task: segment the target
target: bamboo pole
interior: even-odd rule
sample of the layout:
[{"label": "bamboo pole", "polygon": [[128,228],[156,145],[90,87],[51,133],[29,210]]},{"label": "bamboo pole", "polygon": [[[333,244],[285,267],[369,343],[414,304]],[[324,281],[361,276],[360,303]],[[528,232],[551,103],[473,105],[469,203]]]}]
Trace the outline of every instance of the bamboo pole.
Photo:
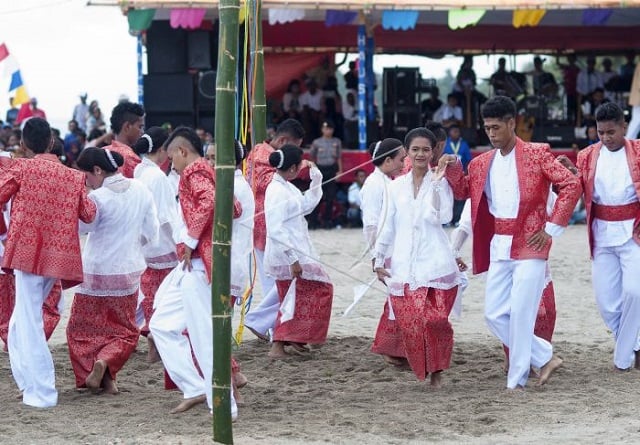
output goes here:
[{"label": "bamboo pole", "polygon": [[251,49],[251,55],[253,62],[254,77],[252,85],[252,102],[251,100],[252,114],[251,126],[252,132],[252,146],[266,141],[266,98],[264,78],[264,54],[262,40],[262,19],[261,21],[262,0],[250,0],[247,6],[251,5],[250,13],[251,29],[255,34],[254,38],[250,40],[255,44]]},{"label": "bamboo pole", "polygon": [[234,142],[235,128],[236,78],[239,31],[238,21],[239,11],[239,0],[221,0],[219,4],[219,42],[216,87],[215,127],[216,147],[216,179],[215,208],[213,232],[212,293],[212,318],[214,347],[212,388],[213,394],[213,440],[225,444],[233,444],[231,409],[231,362],[232,322],[230,298],[230,261],[233,200],[233,186],[235,166],[235,153]]}]

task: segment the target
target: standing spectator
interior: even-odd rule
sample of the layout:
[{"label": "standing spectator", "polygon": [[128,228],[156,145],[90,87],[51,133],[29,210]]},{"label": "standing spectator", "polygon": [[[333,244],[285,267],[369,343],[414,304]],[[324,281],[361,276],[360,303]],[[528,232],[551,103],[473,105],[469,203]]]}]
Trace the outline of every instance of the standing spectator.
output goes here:
[{"label": "standing spectator", "polygon": [[577,58],[575,54],[569,54],[567,57],[568,64],[563,64],[558,61],[558,66],[562,69],[563,83],[566,98],[567,118],[575,124],[577,111],[577,78],[581,69],[576,64]]},{"label": "standing spectator", "polygon": [[595,111],[602,103],[611,102],[605,95],[605,90],[602,88],[596,88],[591,94],[583,99],[582,108],[582,123],[585,125],[589,125],[595,123]]},{"label": "standing spectator", "polygon": [[341,140],[345,137],[343,132],[344,124],[343,109],[342,98],[338,90],[337,80],[335,76],[329,76],[325,85],[322,90],[323,96],[324,96],[323,101],[322,108],[324,112],[324,120],[331,120],[335,125],[335,136]]},{"label": "standing spectator", "polygon": [[631,89],[631,84],[636,66],[635,61],[635,55],[634,51],[630,51],[625,55],[626,59],[626,63],[620,67],[620,86],[621,90],[625,91]]},{"label": "standing spectator", "polygon": [[345,97],[345,100],[342,106],[342,110],[344,119],[344,130],[343,139],[345,148],[356,148],[358,145],[358,111],[356,97],[356,92],[353,90],[347,90]]},{"label": "standing spectator", "polygon": [[[468,164],[469,164],[472,158],[471,151],[469,145],[461,136],[461,132],[460,127],[456,125],[452,125],[448,131],[448,137],[445,144],[444,153],[454,155],[461,161],[463,168],[466,174]],[[466,200],[454,200],[453,211],[453,216],[451,221],[451,225],[457,226],[459,222]]]},{"label": "standing spectator", "polygon": [[348,199],[349,207],[347,210],[347,219],[350,227],[362,227],[362,222],[361,199],[360,192],[367,176],[365,171],[359,168],[355,173],[355,181],[350,186],[348,190]]},{"label": "standing spectator", "polygon": [[540,96],[544,96],[548,98],[555,97],[557,93],[557,82],[552,74],[544,70],[543,65],[546,59],[542,58],[539,56],[535,56],[533,60],[534,68],[532,72],[532,82],[534,95]]},{"label": "standing spectator", "polygon": [[38,117],[46,120],[46,113],[41,109],[37,107],[38,103],[36,98],[34,96],[29,102],[22,105],[15,120],[14,125],[19,125],[23,123],[27,119],[33,117]]},{"label": "standing spectator", "polygon": [[301,94],[300,99],[300,104],[302,108],[302,120],[305,131],[306,142],[311,141],[320,135],[318,130],[320,127],[323,110],[323,93],[318,89],[316,81],[312,78],[306,80],[307,91]]},{"label": "standing spectator", "polygon": [[89,107],[86,102],[87,100],[87,93],[82,93],[79,95],[80,99],[80,103],[74,107],[72,120],[76,120],[78,127],[84,131],[87,131],[87,120],[89,116]]},{"label": "standing spectator", "polygon": [[434,115],[443,104],[443,103],[439,98],[439,90],[437,86],[435,86],[431,89],[429,98],[422,101],[421,105],[422,121],[425,122],[434,119]]},{"label": "standing spectator", "polygon": [[95,101],[95,106],[91,107],[90,105],[90,113],[87,119],[86,124],[86,130],[87,134],[91,134],[95,129],[102,130],[106,130],[106,126],[103,115],[99,107]]},{"label": "standing spectator", "polygon": [[601,74],[606,97],[611,101],[615,101],[615,92],[620,91],[619,86],[620,81],[620,77],[618,73],[612,69],[612,62],[610,58],[604,58],[602,62],[603,70]]},{"label": "standing spectator", "polygon": [[20,109],[16,108],[13,102],[14,101],[14,97],[10,97],[9,100],[10,107],[7,111],[6,116],[6,123],[12,126],[14,126],[16,120],[18,116],[19,110]]},{"label": "standing spectator", "polygon": [[357,91],[358,87],[358,70],[356,61],[350,61],[348,67],[349,65],[349,71],[344,74],[345,88],[348,90],[352,90]]},{"label": "standing spectator", "polygon": [[316,164],[322,174],[323,186],[324,216],[318,219],[318,208],[314,210],[311,216],[312,225],[319,224],[326,229],[334,227],[333,217],[333,205],[337,191],[336,177],[342,174],[342,144],[340,139],[334,137],[335,124],[331,121],[327,120],[323,122],[321,127],[322,137],[318,138],[313,141],[311,146],[310,157],[313,163]]},{"label": "standing spectator", "polygon": [[127,178],[133,178],[134,169],[141,161],[140,157],[131,149],[143,133],[145,111],[143,107],[136,103],[126,102],[122,102],[114,107],[111,117],[111,125],[114,138],[111,144],[105,148],[118,153],[124,158],[124,165],[118,169]]},{"label": "standing spectator", "polygon": [[[589,96],[596,88],[604,88],[602,77],[600,72],[595,69],[596,64],[596,60],[594,56],[589,56],[587,59],[587,67],[580,71],[577,80],[577,92],[579,95],[578,100],[581,105],[582,100]],[[582,115],[581,113],[577,122],[577,126],[582,126]],[[579,108],[578,112],[581,112]]]}]

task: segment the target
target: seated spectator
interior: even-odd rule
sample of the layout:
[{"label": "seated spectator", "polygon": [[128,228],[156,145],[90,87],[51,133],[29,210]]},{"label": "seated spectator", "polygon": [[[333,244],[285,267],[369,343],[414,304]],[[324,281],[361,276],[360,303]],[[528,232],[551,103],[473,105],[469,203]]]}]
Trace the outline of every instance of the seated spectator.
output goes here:
[{"label": "seated spectator", "polygon": [[302,106],[300,102],[300,97],[301,91],[299,79],[292,79],[289,83],[287,90],[283,96],[282,105],[284,115],[284,119],[288,118],[292,118],[297,120],[301,119]]},{"label": "seated spectator", "polygon": [[444,103],[439,99],[439,88],[434,86],[431,90],[429,98],[422,101],[421,106],[422,122],[433,120],[435,114],[438,110]]},{"label": "seated spectator", "polygon": [[435,113],[433,120],[440,123],[445,127],[449,127],[452,125],[462,125],[463,113],[462,109],[459,105],[457,96],[454,94],[449,94],[447,97],[447,103],[442,105]]},{"label": "seated spectator", "polygon": [[583,125],[588,126],[595,122],[595,111],[601,104],[611,101],[605,97],[605,92],[603,88],[598,87],[588,96],[583,100],[582,109]]},{"label": "seated spectator", "polygon": [[599,138],[597,132],[597,128],[595,123],[591,123],[586,127],[585,132],[585,138],[578,139],[574,145],[574,149],[578,150],[578,151],[598,142],[599,142]]},{"label": "seated spectator", "polygon": [[361,197],[360,192],[366,178],[366,172],[359,168],[355,173],[355,181],[350,186],[348,190],[348,198],[347,221],[350,227],[362,227]]}]

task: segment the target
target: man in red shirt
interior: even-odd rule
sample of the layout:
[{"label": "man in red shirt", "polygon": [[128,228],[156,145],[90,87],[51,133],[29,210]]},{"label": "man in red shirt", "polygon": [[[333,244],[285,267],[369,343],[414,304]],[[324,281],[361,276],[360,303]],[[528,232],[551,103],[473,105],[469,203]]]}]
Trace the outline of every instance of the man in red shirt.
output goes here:
[{"label": "man in red shirt", "polygon": [[141,162],[140,158],[131,148],[144,133],[144,119],[145,113],[144,109],[140,104],[128,102],[121,102],[113,109],[110,121],[112,130],[114,137],[112,144],[104,148],[118,153],[122,155],[124,159],[124,164],[121,168],[122,174],[128,178],[133,178],[134,168]]}]

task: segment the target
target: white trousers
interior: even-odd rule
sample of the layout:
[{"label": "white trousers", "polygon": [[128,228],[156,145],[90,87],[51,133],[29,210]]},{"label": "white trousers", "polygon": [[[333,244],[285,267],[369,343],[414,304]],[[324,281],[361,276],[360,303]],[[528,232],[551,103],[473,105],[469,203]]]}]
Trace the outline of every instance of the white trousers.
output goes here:
[{"label": "white trousers", "polygon": [[255,248],[256,260],[263,297],[257,307],[251,309],[245,318],[245,325],[262,334],[266,334],[269,330],[274,328],[278,312],[280,308],[280,301],[274,279],[265,274],[263,262],[264,260],[264,252]]},{"label": "white trousers", "polygon": [[595,247],[592,268],[592,280],[597,304],[603,319],[608,328],[613,332],[615,340],[614,359],[615,366],[620,369],[627,369],[633,366],[635,358],[634,351],[639,350],[638,344],[640,332],[640,246],[631,239],[621,246],[609,247]]},{"label": "white trousers", "polygon": [[640,106],[633,106],[632,111],[632,118],[628,125],[626,136],[627,139],[637,139],[640,131]]},{"label": "white trousers", "polygon": [[52,289],[56,279],[44,277],[18,270],[14,270],[16,291],[15,306],[9,322],[7,342],[11,368],[14,379],[19,389],[23,394],[23,403],[27,405],[42,408],[57,406],[58,395],[55,385],[55,373],[53,360],[44,334],[42,309],[44,301]]},{"label": "white trousers", "polygon": [[[202,261],[193,259],[193,271],[182,271],[182,262],[167,276],[158,289],[154,303],[154,311],[149,327],[164,365],[171,378],[183,393],[185,398],[190,398],[205,394],[210,411],[213,407],[212,400],[213,346],[212,325],[211,290]],[[232,417],[237,417],[237,406],[231,390],[231,401]],[[192,359],[191,348],[205,377],[201,377]],[[189,339],[182,333],[186,328],[189,334]]]},{"label": "white trousers", "polygon": [[509,347],[509,367],[506,387],[511,389],[526,385],[531,365],[538,368],[542,367],[552,358],[553,348],[549,342],[534,335],[535,322],[545,282],[546,261],[537,259],[519,260],[491,261],[487,276],[485,308],[485,318],[490,330],[501,342]]}]

